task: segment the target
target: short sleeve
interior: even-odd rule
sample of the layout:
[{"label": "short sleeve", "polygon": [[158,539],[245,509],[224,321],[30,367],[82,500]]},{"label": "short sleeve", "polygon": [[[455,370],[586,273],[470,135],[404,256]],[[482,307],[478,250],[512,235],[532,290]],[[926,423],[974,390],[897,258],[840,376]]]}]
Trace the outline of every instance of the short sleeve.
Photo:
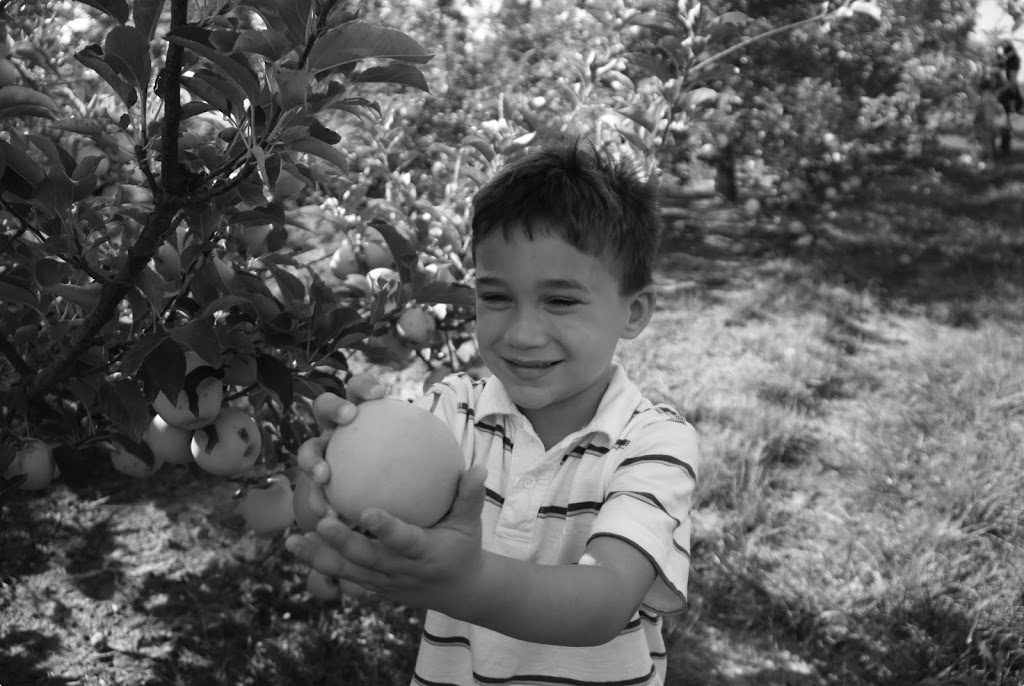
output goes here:
[{"label": "short sleeve", "polygon": [[609,536],[625,541],[640,550],[657,570],[656,581],[641,603],[645,607],[660,614],[685,610],[690,561],[691,513],[700,458],[697,434],[693,427],[673,414],[664,413],[660,419],[633,431],[626,448],[621,449],[609,465],[603,504],[595,520],[590,538]]}]

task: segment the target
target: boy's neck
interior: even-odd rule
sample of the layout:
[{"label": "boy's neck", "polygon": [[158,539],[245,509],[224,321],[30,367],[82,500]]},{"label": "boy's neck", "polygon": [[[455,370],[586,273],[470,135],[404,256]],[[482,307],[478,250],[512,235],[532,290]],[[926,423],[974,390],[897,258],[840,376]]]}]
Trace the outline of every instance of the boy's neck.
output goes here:
[{"label": "boy's neck", "polygon": [[534,410],[519,408],[521,413],[529,420],[533,428],[546,450],[550,450],[567,436],[585,427],[595,416],[611,380],[614,369],[610,366],[601,379],[578,395],[540,409]]}]

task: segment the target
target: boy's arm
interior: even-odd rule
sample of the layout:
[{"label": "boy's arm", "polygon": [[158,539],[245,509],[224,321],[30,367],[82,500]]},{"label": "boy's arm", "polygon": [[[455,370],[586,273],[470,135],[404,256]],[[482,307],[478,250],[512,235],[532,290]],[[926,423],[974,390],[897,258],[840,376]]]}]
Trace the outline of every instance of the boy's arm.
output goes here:
[{"label": "boy's arm", "polygon": [[480,546],[480,511],[483,501],[483,468],[473,468],[463,476],[452,512],[436,526],[423,530],[376,509],[365,513],[360,525],[373,535],[369,538],[334,519],[322,519],[315,534],[288,537],[287,546],[291,552],[323,573],[345,579],[404,604],[438,610],[450,616],[529,642],[564,645],[599,645],[613,639],[624,628],[655,579],[655,568],[636,547],[612,537],[595,537],[578,565],[541,565],[483,551]]}]

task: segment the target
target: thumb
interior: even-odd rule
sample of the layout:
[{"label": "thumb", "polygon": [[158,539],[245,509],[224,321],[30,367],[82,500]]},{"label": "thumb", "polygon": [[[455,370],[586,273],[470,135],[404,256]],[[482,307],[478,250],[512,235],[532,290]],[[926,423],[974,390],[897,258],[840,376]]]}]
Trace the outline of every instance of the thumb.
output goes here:
[{"label": "thumb", "polygon": [[453,518],[472,518],[478,521],[482,511],[485,491],[484,486],[487,474],[487,468],[478,464],[472,466],[461,474],[452,508],[448,517]]}]

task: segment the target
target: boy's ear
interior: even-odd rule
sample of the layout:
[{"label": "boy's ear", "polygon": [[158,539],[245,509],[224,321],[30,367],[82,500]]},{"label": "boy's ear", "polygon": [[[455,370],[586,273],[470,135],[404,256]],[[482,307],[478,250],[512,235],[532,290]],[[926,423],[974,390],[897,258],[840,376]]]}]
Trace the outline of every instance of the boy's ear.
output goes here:
[{"label": "boy's ear", "polygon": [[656,304],[656,294],[653,287],[649,285],[634,294],[629,304],[629,317],[620,338],[627,339],[632,339],[636,337],[645,329],[653,314]]}]

